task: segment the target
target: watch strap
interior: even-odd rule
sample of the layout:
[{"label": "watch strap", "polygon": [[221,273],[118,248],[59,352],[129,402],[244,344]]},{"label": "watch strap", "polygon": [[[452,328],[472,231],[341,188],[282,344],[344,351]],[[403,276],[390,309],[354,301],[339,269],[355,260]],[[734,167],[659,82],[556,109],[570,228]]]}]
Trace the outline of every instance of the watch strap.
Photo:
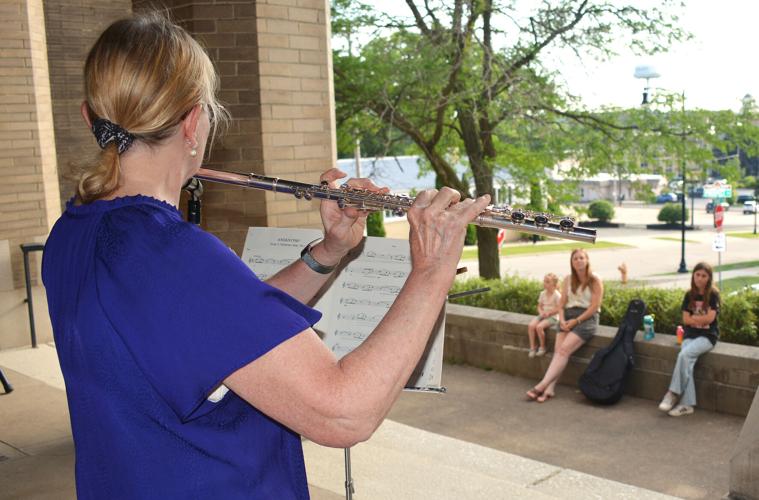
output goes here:
[{"label": "watch strap", "polygon": [[322,238],[313,241],[306,245],[301,252],[301,260],[312,270],[320,274],[329,274],[334,271],[337,266],[335,265],[331,266],[327,266],[320,263],[313,257],[311,250],[313,246],[322,240]]}]

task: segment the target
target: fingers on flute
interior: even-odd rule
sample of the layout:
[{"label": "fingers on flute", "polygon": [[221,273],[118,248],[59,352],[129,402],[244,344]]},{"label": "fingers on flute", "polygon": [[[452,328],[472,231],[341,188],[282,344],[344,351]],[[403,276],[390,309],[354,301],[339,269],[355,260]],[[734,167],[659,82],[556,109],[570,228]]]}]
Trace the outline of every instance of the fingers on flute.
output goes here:
[{"label": "fingers on flute", "polygon": [[412,207],[415,209],[422,209],[428,207],[432,201],[439,192],[435,189],[427,189],[420,192],[415,198]]},{"label": "fingers on flute", "polygon": [[461,200],[461,195],[458,191],[448,187],[442,187],[432,200],[429,207],[440,210],[445,210],[457,203]]},{"label": "fingers on flute", "polygon": [[346,173],[335,167],[334,167],[321,174],[320,178],[320,182],[328,182],[332,187],[336,180],[347,177]]},{"label": "fingers on flute", "polygon": [[390,192],[388,187],[380,187],[373,183],[370,179],[366,178],[351,178],[345,183],[350,187],[356,189],[363,189],[375,192],[384,193]]},{"label": "fingers on flute", "polygon": [[490,203],[490,195],[486,194],[475,199],[468,199],[450,208],[458,212],[468,221],[470,221],[477,217]]}]

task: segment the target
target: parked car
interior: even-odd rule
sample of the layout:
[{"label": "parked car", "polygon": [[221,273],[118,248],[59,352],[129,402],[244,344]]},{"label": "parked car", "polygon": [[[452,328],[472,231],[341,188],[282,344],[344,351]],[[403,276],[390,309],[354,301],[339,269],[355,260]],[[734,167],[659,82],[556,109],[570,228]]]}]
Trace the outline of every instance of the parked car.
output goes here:
[{"label": "parked car", "polygon": [[[712,200],[707,203],[706,208],[706,212],[709,213],[713,213],[714,207],[714,201]],[[725,211],[729,210],[730,206],[730,204],[726,201],[724,201],[719,204],[723,206]]]},{"label": "parked car", "polygon": [[753,200],[750,200],[743,203],[743,214],[752,214],[757,213],[757,202]]},{"label": "parked car", "polygon": [[745,195],[739,195],[736,199],[736,203],[737,205],[741,205],[748,201],[754,201],[755,199],[753,195],[747,195],[743,194]]},{"label": "parked car", "polygon": [[678,196],[674,193],[670,192],[668,193],[663,193],[658,195],[656,199],[656,203],[665,203],[678,201]]}]

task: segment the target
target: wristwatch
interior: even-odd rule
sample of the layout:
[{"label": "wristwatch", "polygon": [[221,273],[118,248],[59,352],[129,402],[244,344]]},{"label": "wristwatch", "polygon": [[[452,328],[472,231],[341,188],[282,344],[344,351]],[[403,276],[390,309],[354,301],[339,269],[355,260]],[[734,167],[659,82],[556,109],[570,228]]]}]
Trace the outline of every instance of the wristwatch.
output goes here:
[{"label": "wristwatch", "polygon": [[301,252],[301,260],[312,270],[320,274],[330,274],[338,265],[328,266],[319,263],[313,256],[311,250],[313,246],[322,240],[322,238],[318,238],[305,246]]}]

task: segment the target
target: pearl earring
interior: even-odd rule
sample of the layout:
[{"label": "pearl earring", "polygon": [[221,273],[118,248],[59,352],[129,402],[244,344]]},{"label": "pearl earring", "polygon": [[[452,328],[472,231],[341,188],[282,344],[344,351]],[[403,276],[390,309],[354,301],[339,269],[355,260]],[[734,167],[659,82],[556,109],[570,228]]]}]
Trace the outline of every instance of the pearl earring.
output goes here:
[{"label": "pearl earring", "polygon": [[190,156],[192,157],[196,157],[198,153],[196,149],[194,147],[190,152]]}]

